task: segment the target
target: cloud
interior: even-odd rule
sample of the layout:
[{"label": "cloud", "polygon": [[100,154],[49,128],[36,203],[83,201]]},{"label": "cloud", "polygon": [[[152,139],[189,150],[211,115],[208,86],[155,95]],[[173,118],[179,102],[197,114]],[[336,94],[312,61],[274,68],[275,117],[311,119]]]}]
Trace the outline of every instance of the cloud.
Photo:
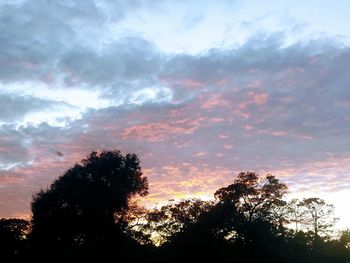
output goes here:
[{"label": "cloud", "polygon": [[[66,84],[79,80],[79,84],[86,81],[93,85],[111,83],[106,80],[116,80],[121,81],[120,76],[125,76],[129,82],[133,78],[142,77],[152,71],[152,56],[148,50],[151,46],[147,41],[135,38],[121,38],[121,42],[109,44],[110,31],[108,26],[117,24],[124,18],[126,13],[138,8],[138,1],[101,1],[97,2],[91,0],[85,1],[76,0],[72,1],[27,1],[17,4],[3,4],[0,13],[0,23],[3,25],[0,30],[1,65],[0,82],[14,82],[31,80],[48,82],[59,81],[64,78]],[[143,63],[137,62],[143,59]],[[95,41],[90,41],[91,37]]]},{"label": "cloud", "polygon": [[24,163],[30,161],[30,159],[26,145],[27,142],[25,136],[15,129],[15,127],[8,125],[2,125],[0,128],[0,133],[1,135],[0,140],[1,144],[0,151],[0,170],[9,170],[15,167],[19,164]]},{"label": "cloud", "polygon": [[65,76],[65,83],[73,85],[76,83],[87,83],[94,87],[99,86],[109,86],[109,89],[113,89],[117,85],[122,85],[137,80],[141,80],[145,82],[153,77],[159,71],[160,65],[160,57],[155,51],[153,46],[147,41],[137,38],[125,38],[119,42],[106,46],[100,52],[82,47],[76,47],[63,55],[60,62],[59,67]]},{"label": "cloud", "polygon": [[147,140],[151,142],[158,142],[163,140],[168,137],[172,134],[193,134],[200,124],[200,120],[180,119],[175,121],[166,123],[160,122],[153,123],[149,123],[145,125],[137,125],[126,128],[123,132],[123,138],[128,139],[143,140]]},{"label": "cloud", "polygon": [[[145,174],[149,177],[151,189],[150,202],[193,195],[209,197],[217,188],[232,182],[234,175],[241,170],[253,170],[263,173],[271,172],[280,177],[297,190],[314,189],[332,191],[348,188],[349,135],[350,130],[349,47],[326,38],[292,44],[288,42],[286,33],[267,34],[259,33],[236,45],[221,45],[196,53],[166,53],[149,35],[115,30],[119,26],[125,29],[125,21],[132,22],[132,13],[148,12],[149,5],[144,2],[119,1],[115,3],[91,1],[25,1],[17,4],[4,4],[0,11],[0,64],[3,69],[0,73],[0,200],[11,200],[0,204],[0,210],[5,215],[28,211],[31,194],[47,186],[56,177],[93,150],[118,148],[125,152],[134,152],[140,155]],[[181,21],[193,29],[200,28],[208,18],[200,12],[192,19]],[[163,8],[161,4],[154,4],[155,11]]]},{"label": "cloud", "polygon": [[52,106],[50,102],[36,98],[28,96],[20,96],[12,94],[2,94],[0,97],[0,103],[1,107],[0,116],[0,122],[7,123],[12,123],[22,119],[27,113],[38,111],[44,108]]},{"label": "cloud", "polygon": [[[5,155],[4,164],[21,163],[6,172],[7,176],[21,175],[32,191],[39,185],[44,186],[50,183],[54,177],[94,149],[117,148],[127,152],[135,152],[139,154],[150,181],[154,191],[151,198],[170,198],[170,194],[161,194],[161,187],[172,188],[176,197],[194,191],[201,193],[212,191],[230,181],[235,172],[242,170],[255,170],[261,172],[275,172],[286,180],[292,179],[291,187],[297,187],[306,178],[318,182],[317,188],[328,187],[327,175],[334,171],[340,174],[346,174],[346,166],[339,168],[337,163],[328,161],[335,158],[343,159],[348,157],[348,123],[347,87],[338,84],[346,75],[346,60],[341,59],[350,52],[345,48],[328,48],[328,43],[323,44],[326,48],[315,53],[311,46],[282,48],[274,43],[277,41],[273,38],[259,44],[248,44],[240,49],[209,52],[200,56],[177,56],[160,62],[167,66],[154,79],[158,87],[167,86],[165,90],[157,95],[148,92],[154,90],[141,84],[138,95],[117,106],[110,105],[88,109],[77,119],[72,119],[62,127],[56,127],[45,123],[9,129],[7,133],[11,135],[10,143],[5,144],[4,152],[13,152],[21,155]],[[120,79],[133,81],[133,74],[106,79],[106,83]],[[189,79],[201,84],[194,88],[183,84]],[[92,79],[84,83],[92,89],[100,84]],[[29,100],[28,109],[35,110],[35,100]],[[343,187],[344,181],[339,181],[331,188]],[[312,171],[319,171],[322,176],[316,179]],[[177,170],[159,170],[165,166],[172,167]],[[153,99],[138,103],[145,96]],[[196,180],[195,188],[186,185]],[[183,163],[187,163],[193,169],[189,171]],[[312,163],[326,164],[315,168]],[[4,180],[2,185],[8,185],[9,179]],[[259,56],[251,61],[249,56]],[[339,61],[344,64],[338,69]],[[269,49],[270,55],[263,53]],[[162,95],[168,98],[162,101]],[[180,68],[187,68],[185,73]],[[212,177],[208,182],[206,176]]]}]

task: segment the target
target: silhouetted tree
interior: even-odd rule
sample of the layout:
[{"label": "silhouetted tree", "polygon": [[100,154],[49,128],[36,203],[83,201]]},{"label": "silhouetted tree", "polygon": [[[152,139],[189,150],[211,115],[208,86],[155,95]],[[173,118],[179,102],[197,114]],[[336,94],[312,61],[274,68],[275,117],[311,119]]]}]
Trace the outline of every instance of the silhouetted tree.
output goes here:
[{"label": "silhouetted tree", "polygon": [[339,246],[334,250],[338,253],[340,253],[341,257],[343,260],[343,262],[350,262],[350,229],[346,229],[342,231],[341,231],[339,239]]},{"label": "silhouetted tree", "polygon": [[294,229],[296,234],[300,229],[300,225],[303,224],[303,210],[301,206],[301,202],[299,199],[293,198],[287,205],[287,216],[289,223],[294,224],[295,228]]},{"label": "silhouetted tree", "polygon": [[217,206],[228,211],[224,222],[227,222],[224,231],[226,238],[231,237],[237,241],[248,242],[247,236],[250,227],[254,221],[261,222],[268,222],[276,226],[283,226],[284,221],[285,221],[283,213],[276,212],[286,205],[286,203],[283,198],[287,191],[287,186],[271,175],[268,175],[264,178],[260,178],[259,175],[253,172],[241,172],[234,181],[234,183],[215,192],[215,197],[218,201]]},{"label": "silhouetted tree", "polygon": [[167,255],[171,255],[172,259],[179,261],[228,260],[241,260],[247,262],[253,262],[258,259],[270,259],[273,263],[282,258],[287,245],[284,239],[280,234],[279,225],[283,216],[279,211],[286,203],[283,198],[288,188],[273,176],[269,175],[261,179],[256,173],[242,172],[238,176],[234,183],[215,192],[216,202],[205,202],[198,200],[185,200],[178,203],[173,203],[151,211],[147,216],[148,225],[153,233],[160,239],[159,243],[165,242],[162,247]]},{"label": "silhouetted tree", "polygon": [[314,238],[314,240],[318,239],[322,236],[324,237],[328,237],[331,228],[333,227],[337,220],[334,216],[334,206],[326,203],[323,199],[313,197],[311,198],[306,198],[301,201],[299,205],[302,209],[302,223],[306,229],[312,231]]},{"label": "silhouetted tree", "polygon": [[135,240],[139,243],[143,245],[147,245],[151,246],[153,245],[152,234],[154,234],[145,227],[148,214],[151,212],[144,207],[139,205],[137,200],[133,200],[130,202],[127,210],[123,210],[123,212],[117,214],[117,222],[123,224],[122,229],[124,229],[124,233],[128,236]]},{"label": "silhouetted tree", "polygon": [[271,175],[267,175],[264,179],[259,178],[259,175],[253,172],[241,172],[231,185],[220,189],[215,193],[215,197],[222,203],[228,202],[235,206],[237,212],[245,218],[249,222],[259,219],[267,220],[267,221],[279,223],[281,219],[275,212],[274,210],[278,208],[287,205],[283,198],[287,192],[287,186],[279,181],[278,179]]},{"label": "silhouetted tree", "polygon": [[[216,233],[233,246],[239,251],[251,251],[241,258],[248,262],[253,262],[256,260],[263,260],[263,257],[268,258],[273,262],[277,258],[281,257],[277,252],[285,249],[286,245],[283,235],[285,219],[284,208],[286,204],[283,198],[287,192],[287,186],[271,175],[267,175],[264,179],[254,172],[241,172],[230,186],[221,188],[215,192],[215,196],[217,203],[213,211],[216,224]],[[279,247],[279,249],[272,250],[267,244],[271,244],[275,248]]]},{"label": "silhouetted tree", "polygon": [[160,208],[154,209],[148,213],[147,218],[146,230],[151,232],[153,240],[157,245],[162,245],[160,249],[160,259],[171,258],[172,261],[187,262],[221,260],[225,255],[224,250],[228,247],[225,240],[218,238],[215,234],[215,218],[211,218],[214,203],[209,201],[203,201],[199,199],[189,199],[177,202],[173,202]]},{"label": "silhouetted tree", "polygon": [[339,243],[345,248],[350,249],[350,229],[346,229],[340,232]]},{"label": "silhouetted tree", "polygon": [[[348,263],[350,258],[350,230],[344,230],[337,239],[327,239],[328,234],[335,221],[333,206],[318,198],[308,198],[301,201],[295,199],[288,203],[284,199],[288,187],[271,174],[264,177],[252,172],[241,172],[232,184],[216,190],[214,201],[203,201],[199,199],[191,199],[172,202],[159,208],[148,210],[138,205],[137,196],[145,196],[148,192],[148,181],[142,174],[138,157],[133,154],[122,155],[119,151],[106,151],[99,153],[93,152],[79,164],[75,165],[52,183],[46,191],[42,190],[33,197],[32,208],[33,215],[31,223],[21,219],[0,219],[0,236],[1,262],[25,262],[29,261],[44,262],[105,262],[113,260],[162,262],[166,261],[185,262],[229,262],[338,263]],[[295,223],[295,230],[287,227]]]},{"label": "silhouetted tree", "polygon": [[203,213],[209,211],[213,205],[212,202],[203,201],[199,199],[188,199],[177,202],[170,203],[160,208],[156,208],[148,212],[148,213],[145,219],[147,223],[144,225],[143,230],[144,231],[151,233],[153,241],[158,245],[171,240],[175,238],[178,234],[186,231],[195,224]]},{"label": "silhouetted tree", "polygon": [[[136,195],[145,196],[148,192],[148,183],[146,178],[142,176],[139,158],[134,154],[123,155],[118,151],[104,151],[100,153],[93,152],[85,159],[83,159],[81,164],[77,164],[54,182],[48,190],[37,193],[33,198],[32,209],[33,216],[32,221],[33,228],[30,236],[38,248],[47,248],[60,253],[62,261],[75,254],[78,259],[95,255],[99,257],[105,256],[116,248],[116,244],[121,244],[120,240],[124,240],[123,245],[127,245],[122,228],[125,224],[122,217],[118,216],[128,209],[128,205],[131,198]],[[46,254],[49,260],[53,259],[51,254]]]},{"label": "silhouetted tree", "polygon": [[2,218],[0,221],[0,252],[1,250],[0,258],[1,262],[16,262],[21,260],[21,255],[23,254],[26,244],[26,238],[28,233],[30,229],[30,225],[29,221],[22,219],[12,219],[14,218],[8,219]]}]

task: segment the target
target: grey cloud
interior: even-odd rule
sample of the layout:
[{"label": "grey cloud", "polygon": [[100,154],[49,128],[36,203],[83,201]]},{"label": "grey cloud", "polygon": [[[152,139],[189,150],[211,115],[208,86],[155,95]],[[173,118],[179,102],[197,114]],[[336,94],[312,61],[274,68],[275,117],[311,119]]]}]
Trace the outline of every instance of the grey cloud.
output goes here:
[{"label": "grey cloud", "polygon": [[12,123],[16,123],[17,121],[22,119],[27,113],[34,112],[46,108],[52,103],[28,96],[21,96],[10,94],[0,94],[0,122]]},{"label": "grey cloud", "polygon": [[[158,170],[165,165],[180,167],[180,178],[166,180],[191,179],[182,168],[182,163],[187,162],[198,169],[227,170],[245,169],[254,170],[274,170],[292,168],[296,171],[306,171],[311,163],[327,161],[330,154],[334,158],[344,158],[349,155],[350,109],[348,102],[349,90],[347,86],[349,62],[349,48],[340,48],[327,41],[283,47],[283,36],[274,36],[261,40],[253,39],[241,47],[226,50],[214,49],[205,54],[193,56],[183,54],[172,57],[159,53],[150,42],[135,38],[127,38],[115,43],[110,43],[99,50],[83,45],[60,46],[36,50],[14,46],[13,56],[23,57],[28,61],[37,58],[38,69],[29,67],[12,68],[13,72],[3,73],[2,81],[13,81],[17,69],[19,79],[39,78],[48,67],[65,76],[65,85],[74,86],[85,84],[87,88],[101,91],[104,98],[114,99],[131,94],[130,90],[135,91],[154,86],[168,86],[174,93],[174,101],[165,103],[128,104],[85,112],[81,119],[69,122],[65,127],[52,127],[44,122],[38,126],[21,127],[17,130],[9,126],[2,126],[0,132],[4,149],[0,162],[7,164],[34,160],[32,173],[31,190],[37,184],[44,185],[49,183],[53,177],[92,150],[107,148],[118,148],[128,152],[139,153],[145,168]],[[0,115],[3,119],[18,118],[28,111],[46,107],[46,102],[27,98],[15,112],[4,111]],[[125,128],[142,127],[139,138],[125,136]],[[218,94],[227,102],[216,102],[209,107],[203,109],[203,103]],[[266,94],[266,101],[254,103],[254,94]],[[3,98],[10,106],[20,102],[20,98]],[[4,56],[10,57],[10,44],[4,43]],[[148,140],[156,132],[161,140],[154,142]],[[164,178],[164,174],[154,174],[152,180]],[[56,151],[62,152],[64,156],[57,156]],[[303,179],[297,176],[294,181]],[[338,181],[340,186],[345,182]]]},{"label": "grey cloud", "polygon": [[319,56],[323,58],[325,64],[341,51],[333,41],[327,39],[318,41],[311,41],[305,44],[295,44],[291,46],[283,47],[284,43],[284,35],[282,34],[262,35],[256,35],[250,39],[241,46],[228,49],[213,48],[206,53],[195,56],[183,54],[176,56],[167,63],[163,72],[164,78],[177,79],[190,78],[199,82],[212,85],[224,78],[236,81],[243,80],[250,80],[254,77],[259,76],[258,74],[276,74],[284,69],[291,68],[303,67],[308,64],[308,60],[315,56]]},{"label": "grey cloud", "polygon": [[103,88],[116,86],[120,88],[120,84],[136,80],[151,79],[155,74],[159,72],[161,64],[160,56],[155,52],[155,48],[148,42],[144,40],[136,38],[126,38],[119,42],[109,45],[99,52],[85,48],[76,48],[64,54],[59,66],[66,75],[66,83],[87,83],[96,87],[96,85]]},{"label": "grey cloud", "polygon": [[[312,160],[320,160],[326,156],[321,153],[332,152],[340,156],[347,154],[348,140],[346,136],[348,128],[348,109],[345,104],[339,113],[337,106],[338,98],[348,94],[344,87],[334,84],[334,69],[340,60],[345,64],[335,70],[338,79],[346,78],[346,60],[341,58],[348,53],[345,49],[327,48],[328,44],[319,43],[313,50],[312,44],[303,48],[296,46],[282,49],[279,45],[282,41],[274,38],[258,44],[249,43],[240,50],[213,51],[198,57],[193,57],[186,55],[178,56],[166,62],[163,73],[160,78],[178,93],[188,96],[183,85],[177,84],[177,80],[193,79],[201,82],[204,88],[198,88],[193,98],[177,105],[145,105],[139,108],[132,105],[104,110],[85,115],[83,120],[78,122],[77,131],[86,121],[90,128],[85,137],[93,136],[94,146],[109,145],[111,138],[107,139],[99,134],[105,133],[115,137],[117,142],[124,145],[121,135],[123,128],[136,124],[146,125],[153,122],[165,122],[169,120],[180,120],[189,116],[194,119],[204,117],[203,124],[192,134],[178,134],[168,135],[164,144],[173,143],[180,145],[192,140],[192,150],[188,147],[183,158],[178,155],[173,157],[183,161],[197,152],[210,152],[201,158],[209,161],[213,154],[222,150],[227,154],[240,155],[240,158],[248,160],[252,154],[260,157],[260,163],[271,163],[279,156],[295,160],[295,164],[303,159]],[[129,40],[136,45],[124,50],[127,45],[121,45],[112,52],[106,51],[106,55],[100,55],[103,59],[99,59],[96,53],[83,51],[80,55],[84,57],[67,56],[67,60],[62,60],[65,66],[74,69],[90,83],[94,85],[114,83],[123,78],[127,86],[129,80],[146,78],[148,67],[133,68],[134,59],[130,59],[130,63],[118,70],[118,62],[115,71],[107,71],[125,54],[132,55],[133,51],[140,47],[146,46],[137,57],[145,56],[152,47],[138,40]],[[229,103],[229,108],[215,108],[204,111],[196,100],[203,94],[210,95],[219,92]],[[265,92],[268,96],[266,104],[258,105],[251,103],[242,110],[251,115],[248,120],[234,115],[234,120],[230,121],[238,105],[252,99],[247,94]],[[215,137],[222,131],[228,132],[231,138],[224,142]],[[161,60],[157,57],[155,65],[148,73],[157,72]],[[215,87],[220,78],[229,80],[223,87]],[[218,161],[225,167],[231,162],[230,158],[223,158]],[[257,80],[261,82],[261,87],[252,87],[248,85]],[[171,110],[183,110],[183,115],[171,115]],[[224,148],[225,143],[234,145],[234,150]],[[319,46],[325,46],[323,53],[315,52]],[[247,125],[253,126],[253,130],[247,131],[243,128]],[[101,67],[101,72],[93,72],[94,66]],[[218,122],[212,122],[210,118],[223,118]],[[311,140],[303,140],[301,136],[314,138]],[[247,166],[253,166],[255,161],[247,162]],[[138,145],[129,139],[126,143]],[[275,136],[273,132],[286,132]],[[301,151],[305,153],[303,157],[298,156]],[[111,59],[107,54],[116,54]],[[148,83],[156,82],[156,77]],[[76,61],[83,61],[80,66]],[[316,62],[310,62],[314,57]],[[255,71],[248,71],[251,67]],[[146,146],[147,142],[140,142]],[[286,103],[286,98],[291,100]],[[164,150],[163,146],[158,148]],[[266,155],[267,150],[270,154]]]},{"label": "grey cloud", "polygon": [[[104,25],[111,22],[115,23],[124,18],[126,12],[138,7],[138,1],[115,1],[112,3],[108,1],[99,1],[98,3],[92,0],[50,1],[25,1],[19,4],[3,4],[0,11],[0,47],[1,51],[0,58],[0,64],[2,69],[0,73],[0,81],[4,82],[32,80],[40,80],[45,81],[49,74],[60,70],[55,67],[61,58],[67,51],[75,48],[79,49],[89,44],[94,44],[106,40],[97,38]],[[86,41],[86,37],[90,38],[93,37],[96,41],[91,43]]]},{"label": "grey cloud", "polygon": [[[303,45],[298,44],[290,47],[281,48],[282,41],[274,37],[261,41],[250,41],[241,48],[223,51],[215,50],[198,57],[183,55],[178,56],[169,62],[163,74],[165,79],[169,79],[169,84],[189,80],[199,83],[199,90],[215,90],[221,92],[238,103],[234,98],[240,96],[245,92],[265,92],[269,97],[267,108],[259,109],[260,113],[255,117],[267,117],[266,126],[270,127],[279,122],[291,126],[296,125],[302,130],[303,120],[307,121],[332,122],[334,126],[348,121],[345,113],[347,105],[348,89],[346,84],[348,63],[346,57],[349,51],[342,48],[338,48],[328,41],[311,42]],[[259,82],[262,87],[249,87],[255,82]],[[256,110],[253,104],[248,106],[246,110]],[[288,105],[282,101],[288,98],[292,100]],[[219,85],[222,79],[226,84]],[[338,110],[341,103],[342,111]]]},{"label": "grey cloud", "polygon": [[[349,154],[348,149],[349,116],[350,108],[345,102],[339,108],[339,102],[345,100],[348,92],[346,86],[338,85],[338,80],[347,79],[347,64],[346,57],[349,51],[345,48],[329,48],[329,43],[319,43],[313,48],[313,44],[283,48],[276,44],[282,41],[273,40],[270,46],[265,42],[263,49],[243,47],[249,51],[227,51],[211,53],[197,57],[179,56],[167,62],[161,77],[175,92],[184,96],[189,96],[185,85],[178,84],[188,79],[201,81],[202,87],[195,88],[194,97],[186,100],[181,104],[143,105],[139,107],[132,105],[91,112],[80,121],[89,123],[90,131],[86,136],[92,135],[97,141],[96,146],[101,145],[115,137],[115,145],[132,145],[137,149],[138,145],[157,153],[165,158],[162,163],[200,160],[208,164],[215,160],[221,167],[236,167],[249,168],[270,167],[281,168],[292,165],[301,166],[327,159],[329,154],[343,158]],[[181,126],[181,122],[175,121],[187,119],[200,120],[198,128],[189,134],[175,133],[165,134],[165,140],[157,145],[148,142],[122,138],[123,129],[129,126],[171,122]],[[224,108],[218,104],[209,109],[202,109],[201,97],[205,96],[209,98],[218,93],[229,103]],[[266,103],[255,105],[252,96],[262,93],[267,95]],[[260,57],[246,67],[243,66],[247,57],[262,53]],[[251,116],[247,118],[240,116],[237,110],[241,103],[247,103],[241,111]],[[216,86],[221,78],[229,80],[224,86]],[[217,137],[221,132],[230,136],[225,141]],[[198,158],[193,157],[198,151],[208,153]],[[97,134],[110,134],[109,140],[103,139]],[[212,157],[219,152],[225,153],[225,158]],[[259,81],[261,86],[250,86],[255,81]],[[234,146],[226,149],[225,144]],[[262,54],[266,51],[274,55]],[[248,131],[244,126],[252,126]],[[323,52],[319,47],[325,46]],[[170,152],[178,152],[172,156]],[[170,75],[168,69],[173,69]],[[231,159],[237,157],[236,162]],[[251,66],[254,70],[250,71]]]},{"label": "grey cloud", "polygon": [[20,164],[24,164],[30,160],[30,155],[29,157],[26,138],[24,134],[15,129],[15,127],[11,125],[2,125],[0,128],[0,166],[1,164],[0,170],[9,168],[14,165]]}]

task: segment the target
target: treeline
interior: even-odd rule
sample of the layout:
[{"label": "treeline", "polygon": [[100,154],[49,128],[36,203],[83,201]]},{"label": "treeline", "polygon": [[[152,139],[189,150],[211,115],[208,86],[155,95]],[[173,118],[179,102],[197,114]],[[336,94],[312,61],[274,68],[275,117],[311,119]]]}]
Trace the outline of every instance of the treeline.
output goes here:
[{"label": "treeline", "polygon": [[139,206],[134,200],[148,194],[148,180],[142,174],[139,159],[135,154],[122,155],[119,151],[106,151],[99,153],[93,152],[79,164],[75,165],[52,183],[50,187],[35,194],[31,204],[32,216],[30,221],[19,219],[0,219],[0,236],[1,262],[116,262],[124,260],[142,260],[157,262],[201,262],[321,262],[350,262],[350,230],[345,230],[335,237],[333,228],[336,221],[333,206],[318,198],[308,198],[286,202],[287,186],[271,175],[262,177],[253,172],[241,172],[233,180],[232,184],[216,190],[213,201],[205,201],[198,199],[183,200],[178,202],[173,201],[162,207],[149,210]]}]

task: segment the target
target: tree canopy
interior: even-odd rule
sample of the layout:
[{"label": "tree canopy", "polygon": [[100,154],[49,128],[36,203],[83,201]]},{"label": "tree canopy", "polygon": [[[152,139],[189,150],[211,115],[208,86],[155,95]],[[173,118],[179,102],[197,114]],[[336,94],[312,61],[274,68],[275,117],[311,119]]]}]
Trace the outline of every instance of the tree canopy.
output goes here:
[{"label": "tree canopy", "polygon": [[30,230],[30,225],[29,221],[23,219],[19,219],[11,218],[13,219],[8,219],[2,218],[4,219],[0,219],[0,237],[1,259],[7,262],[19,260],[19,257],[23,252],[25,245],[25,238]]},{"label": "tree canopy", "polygon": [[0,245],[2,262],[25,262],[29,261],[44,262],[106,262],[112,260],[124,260],[135,261],[146,260],[156,262],[172,261],[187,262],[210,261],[221,262],[292,262],[311,263],[334,262],[345,263],[350,261],[350,230],[343,230],[338,238],[329,238],[336,219],[333,206],[316,197],[286,201],[288,187],[273,175],[261,176],[254,172],[241,172],[234,178],[232,183],[217,190],[214,195],[214,199],[210,201],[195,199],[172,201],[163,206],[150,209],[138,205],[135,197],[148,195],[148,179],[142,174],[139,157],[133,153],[124,155],[119,151],[103,151],[99,153],[93,152],[56,179],[48,188],[39,192],[33,196],[31,221],[19,219],[0,219]]},{"label": "tree canopy", "polygon": [[93,152],[79,164],[75,165],[51,184],[48,190],[42,190],[34,196],[32,204],[32,228],[31,237],[39,247],[44,246],[56,247],[63,250],[86,249],[92,246],[105,246],[122,236],[122,219],[116,215],[128,209],[130,199],[136,195],[144,196],[148,194],[148,183],[147,178],[142,176],[139,158],[134,154],[123,155],[118,151],[104,151],[100,153]]}]

